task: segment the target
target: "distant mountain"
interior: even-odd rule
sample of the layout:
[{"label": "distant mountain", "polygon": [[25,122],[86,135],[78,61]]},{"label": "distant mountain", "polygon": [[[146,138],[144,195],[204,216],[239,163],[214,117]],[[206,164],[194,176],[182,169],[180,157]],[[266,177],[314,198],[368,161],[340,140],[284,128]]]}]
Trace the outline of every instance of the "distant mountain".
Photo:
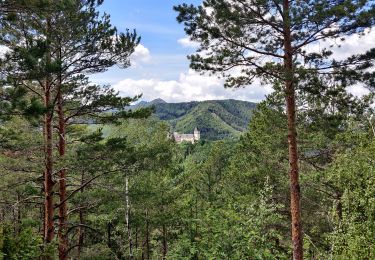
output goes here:
[{"label": "distant mountain", "polygon": [[150,102],[142,102],[132,107],[132,108],[153,106],[155,116],[164,121],[168,122],[171,126],[171,130],[183,133],[192,133],[196,126],[201,132],[202,139],[215,140],[226,138],[237,138],[242,132],[246,131],[251,115],[252,110],[256,107],[255,103],[230,99],[228,100],[217,100],[197,102],[197,101],[178,103],[168,103],[161,99],[157,99]]},{"label": "distant mountain", "polygon": [[167,102],[160,98],[153,100],[147,104],[151,105],[158,104],[163,104],[167,103]]},{"label": "distant mountain", "polygon": [[149,102],[145,101],[141,101],[137,103],[134,105],[130,106],[130,109],[134,109],[142,107],[147,107],[159,104],[163,104],[167,103],[167,102],[160,98],[156,98],[158,99],[155,99]]}]

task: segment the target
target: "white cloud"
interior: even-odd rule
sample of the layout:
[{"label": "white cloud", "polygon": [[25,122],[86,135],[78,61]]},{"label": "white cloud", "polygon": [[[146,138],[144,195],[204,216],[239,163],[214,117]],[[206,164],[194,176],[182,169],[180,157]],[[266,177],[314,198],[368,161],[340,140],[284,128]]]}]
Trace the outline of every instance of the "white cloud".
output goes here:
[{"label": "white cloud", "polygon": [[350,93],[358,97],[361,97],[370,93],[370,91],[368,89],[361,85],[354,85],[349,87],[348,86],[347,91]]},{"label": "white cloud", "polygon": [[197,48],[199,47],[199,43],[197,42],[195,42],[189,39],[189,37],[185,37],[185,38],[178,39],[178,41],[177,41],[182,47],[189,48]]},{"label": "white cloud", "polygon": [[124,96],[132,96],[143,93],[143,100],[149,101],[157,98],[161,98],[168,102],[183,102],[196,100],[197,101],[219,99],[230,99],[228,98],[258,102],[263,100],[265,95],[272,92],[272,87],[260,86],[260,84],[256,83],[249,87],[234,90],[232,89],[225,89],[223,86],[223,80],[218,78],[199,74],[190,69],[187,73],[181,73],[178,80],[140,79],[142,80],[124,79],[112,86]]},{"label": "white cloud", "polygon": [[371,30],[367,30],[365,35],[360,35],[356,34],[346,37],[344,41],[338,39],[334,41],[330,40],[322,41],[318,43],[310,45],[305,49],[309,52],[318,52],[324,48],[329,48],[330,46],[334,46],[330,49],[334,52],[333,53],[332,57],[338,60],[341,60],[350,57],[351,55],[364,53],[366,51],[374,47],[375,37],[375,27]]},{"label": "white cloud", "polygon": [[345,39],[346,40],[341,43],[340,42],[341,47],[336,47],[333,49],[334,53],[333,57],[337,59],[343,59],[355,54],[359,54],[364,52],[372,48],[374,48],[375,36],[375,30],[371,30],[363,36],[355,35],[350,36]]},{"label": "white cloud", "polygon": [[148,49],[144,46],[141,44],[139,44],[135,49],[130,58],[133,66],[138,66],[145,63],[149,63],[151,60],[151,55],[149,49]]},{"label": "white cloud", "polygon": [[[112,80],[112,86],[124,96],[133,96],[143,93],[142,99],[149,101],[160,97],[168,102],[182,102],[195,100],[230,99],[228,98],[258,102],[264,99],[266,95],[272,92],[272,87],[268,86],[261,86],[260,82],[256,82],[251,86],[235,90],[224,88],[224,80],[213,76],[202,75],[192,70],[184,72],[184,66],[180,65],[184,63],[184,55],[173,56],[157,55],[151,56],[150,52],[144,45],[139,45],[131,57],[132,63],[135,70],[125,78],[109,76]],[[342,59],[356,53],[360,53],[373,47],[373,42],[375,42],[375,30],[361,37],[357,36],[347,37],[346,41],[341,43],[341,48],[334,46],[334,58],[338,59]],[[188,48],[195,48],[199,45],[186,37],[178,40],[179,45]],[[355,95],[360,96],[369,93],[363,86],[354,86],[347,89]],[[333,43],[331,42],[323,42],[309,47],[309,51],[316,51]],[[238,70],[233,70],[234,75],[238,74]],[[179,73],[179,77],[175,79],[176,74]],[[173,77],[173,81],[168,79]]]},{"label": "white cloud", "polygon": [[0,57],[3,58],[4,58],[6,53],[10,51],[11,50],[7,47],[3,45],[0,45]]}]

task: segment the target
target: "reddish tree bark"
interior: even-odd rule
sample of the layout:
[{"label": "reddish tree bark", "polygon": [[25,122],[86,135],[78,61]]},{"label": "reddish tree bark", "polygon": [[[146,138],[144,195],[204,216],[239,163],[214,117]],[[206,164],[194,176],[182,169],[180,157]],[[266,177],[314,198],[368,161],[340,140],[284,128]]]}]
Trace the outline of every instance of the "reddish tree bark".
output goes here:
[{"label": "reddish tree bark", "polygon": [[303,260],[303,243],[301,217],[300,196],[299,174],[297,142],[296,119],[295,89],[294,84],[293,54],[293,50],[291,42],[291,34],[289,12],[289,0],[284,0],[283,4],[284,12],[284,46],[285,56],[284,60],[285,76],[286,77],[285,82],[286,106],[287,114],[288,136],[289,162],[290,191],[291,205],[290,205],[292,224],[292,234],[293,256],[294,260]]}]

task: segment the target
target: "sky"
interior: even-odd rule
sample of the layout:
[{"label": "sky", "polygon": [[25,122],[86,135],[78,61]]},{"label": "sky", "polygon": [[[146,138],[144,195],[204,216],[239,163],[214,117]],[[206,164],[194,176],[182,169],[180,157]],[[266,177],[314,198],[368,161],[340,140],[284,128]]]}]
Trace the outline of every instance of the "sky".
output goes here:
[{"label": "sky", "polygon": [[[258,102],[264,99],[266,95],[272,92],[272,88],[268,86],[263,86],[256,82],[252,85],[236,90],[223,88],[223,80],[214,77],[202,75],[190,69],[186,56],[195,52],[196,45],[187,38],[181,25],[176,22],[176,13],[172,7],[183,2],[199,5],[202,0],[106,0],[101,7],[101,11],[110,14],[112,23],[121,31],[136,29],[137,33],[141,36],[141,42],[131,57],[131,67],[124,69],[114,67],[103,73],[90,76],[94,83],[110,85],[120,92],[121,96],[133,96],[143,93],[142,100],[150,101],[159,97],[168,102],[179,102],[221,99],[234,99]],[[375,40],[375,32],[371,31],[365,38],[351,37],[345,41],[341,48],[336,51],[336,57],[345,57],[361,49],[373,47]],[[363,88],[357,87],[350,90],[359,96],[367,92]],[[320,48],[320,44],[313,47]]]}]

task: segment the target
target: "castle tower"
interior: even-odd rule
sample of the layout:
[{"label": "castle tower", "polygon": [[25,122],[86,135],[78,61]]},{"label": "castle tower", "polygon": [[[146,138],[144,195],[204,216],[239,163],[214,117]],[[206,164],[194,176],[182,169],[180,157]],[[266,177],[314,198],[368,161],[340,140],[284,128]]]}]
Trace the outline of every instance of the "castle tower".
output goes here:
[{"label": "castle tower", "polygon": [[197,128],[197,126],[194,130],[193,136],[194,134],[194,140],[199,141],[200,139],[200,132]]}]

